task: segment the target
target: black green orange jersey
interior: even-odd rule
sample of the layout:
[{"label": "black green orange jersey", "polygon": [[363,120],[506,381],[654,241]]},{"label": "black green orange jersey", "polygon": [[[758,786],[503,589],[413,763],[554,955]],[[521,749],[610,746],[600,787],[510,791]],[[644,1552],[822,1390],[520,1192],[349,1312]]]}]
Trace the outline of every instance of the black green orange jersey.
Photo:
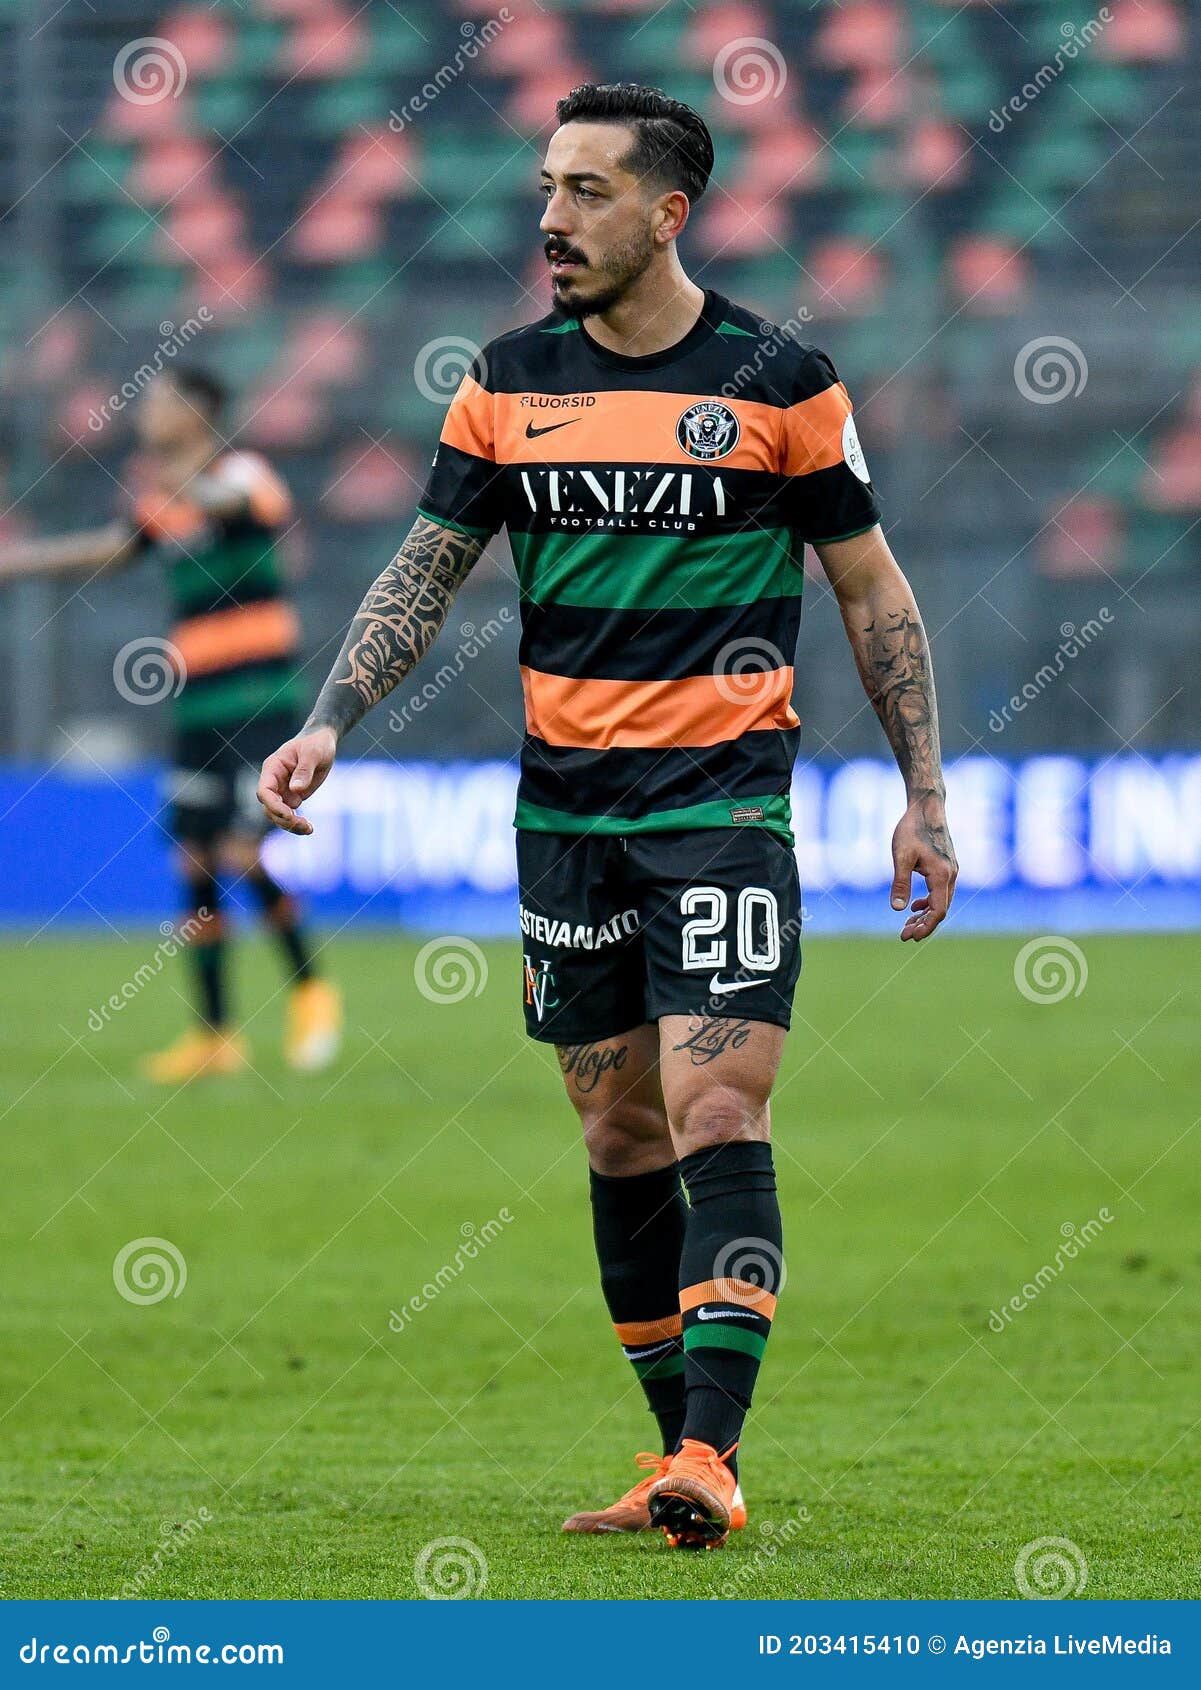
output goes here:
[{"label": "black green orange jersey", "polygon": [[292,711],[299,707],[297,668],[300,630],[294,609],[285,594],[277,549],[277,534],[290,518],[291,500],[287,489],[264,459],[252,452],[227,451],[212,463],[207,477],[246,495],[244,508],[234,517],[209,516],[185,496],[165,497],[155,489],[151,471],[135,461],[132,520],[140,546],[152,547],[166,563],[174,617],[170,638],[185,681],[174,702],[180,728],[238,725],[266,711]]},{"label": "black green orange jersey", "polygon": [[492,341],[463,380],[448,412],[419,514],[484,538],[507,527],[517,572],[522,616],[521,664],[526,726],[516,820],[518,827],[560,833],[662,831],[754,824],[791,836],[789,794],[800,726],[791,706],[806,542],[846,538],[875,526],[880,515],[855,433],[850,398],[828,359],[710,291],[699,320],[683,341],[653,356],[631,357],[605,350],[579,323],[553,315]]}]

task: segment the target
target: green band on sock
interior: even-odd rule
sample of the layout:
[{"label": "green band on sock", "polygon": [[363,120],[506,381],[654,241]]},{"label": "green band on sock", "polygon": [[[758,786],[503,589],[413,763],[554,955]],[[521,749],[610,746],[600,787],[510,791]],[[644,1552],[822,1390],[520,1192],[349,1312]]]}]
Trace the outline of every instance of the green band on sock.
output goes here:
[{"label": "green band on sock", "polygon": [[701,1348],[713,1348],[738,1351],[762,1360],[766,1346],[766,1337],[756,1332],[742,1328],[722,1325],[715,1322],[689,1327],[684,1334],[684,1350],[689,1351]]}]

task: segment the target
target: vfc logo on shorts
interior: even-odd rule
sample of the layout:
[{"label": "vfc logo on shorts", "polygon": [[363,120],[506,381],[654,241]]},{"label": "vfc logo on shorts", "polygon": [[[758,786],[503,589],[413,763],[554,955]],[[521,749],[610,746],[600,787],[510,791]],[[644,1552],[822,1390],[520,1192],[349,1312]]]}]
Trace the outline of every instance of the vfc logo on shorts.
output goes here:
[{"label": "vfc logo on shorts", "polygon": [[526,1006],[532,1008],[539,1023],[543,1021],[546,1011],[557,1006],[559,1001],[558,997],[549,995],[554,991],[553,969],[550,960],[545,960],[535,963],[527,952],[523,958],[524,988],[524,1001]]}]

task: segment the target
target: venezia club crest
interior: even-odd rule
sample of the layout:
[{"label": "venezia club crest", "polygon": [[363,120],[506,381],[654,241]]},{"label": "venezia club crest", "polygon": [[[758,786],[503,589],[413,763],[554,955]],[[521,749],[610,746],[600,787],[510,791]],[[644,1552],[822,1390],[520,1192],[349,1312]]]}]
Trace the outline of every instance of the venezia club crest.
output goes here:
[{"label": "venezia club crest", "polygon": [[682,450],[695,459],[709,461],[721,458],[729,454],[737,444],[740,436],[740,425],[734,412],[724,404],[715,400],[703,400],[688,408],[681,416],[677,425],[677,440]]}]

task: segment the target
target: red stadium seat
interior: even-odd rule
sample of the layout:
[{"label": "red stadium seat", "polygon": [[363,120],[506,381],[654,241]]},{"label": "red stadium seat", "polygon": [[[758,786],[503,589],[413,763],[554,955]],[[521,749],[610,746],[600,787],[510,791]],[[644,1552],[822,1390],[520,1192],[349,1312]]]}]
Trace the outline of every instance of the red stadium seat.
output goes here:
[{"label": "red stadium seat", "polygon": [[332,78],[342,76],[364,63],[368,56],[370,41],[369,29],[358,11],[336,3],[323,7],[317,15],[300,18],[281,47],[278,63],[280,72],[297,79]]},{"label": "red stadium seat", "polygon": [[852,3],[829,9],[818,32],[816,58],[823,64],[842,70],[890,73],[904,62],[904,25],[899,9],[891,0],[854,0]]},{"label": "red stadium seat", "polygon": [[318,199],[303,213],[293,229],[287,244],[295,255],[311,263],[336,264],[376,252],[382,243],[384,228],[382,215],[377,204],[335,192]]},{"label": "red stadium seat", "polygon": [[904,161],[907,178],[920,187],[937,192],[948,191],[963,182],[969,172],[971,161],[971,142],[960,128],[937,117],[929,117],[916,124],[909,138]]},{"label": "red stadium seat", "polygon": [[209,174],[216,156],[213,148],[208,141],[192,135],[168,135],[154,138],[142,146],[133,163],[129,183],[130,190],[140,201],[153,205],[172,199],[190,188],[209,189]]},{"label": "red stadium seat", "polygon": [[736,198],[743,199],[753,186],[770,195],[786,192],[800,194],[821,186],[828,176],[831,153],[816,130],[799,119],[784,121],[769,132],[749,140],[729,189]]},{"label": "red stadium seat", "polygon": [[246,215],[230,196],[199,186],[172,204],[162,219],[159,240],[159,252],[165,258],[193,262],[202,268],[243,244],[246,232]]},{"label": "red stadium seat", "polygon": [[334,460],[332,480],[322,496],[322,513],[333,515],[345,522],[367,522],[398,516],[411,508],[420,491],[423,466],[411,454],[399,451],[390,444],[383,446],[362,440],[346,445]]},{"label": "red stadium seat", "polygon": [[226,66],[234,54],[235,38],[227,19],[209,6],[193,4],[169,13],[159,27],[159,34],[175,45],[182,54],[190,76],[206,76]]},{"label": "red stadium seat", "polygon": [[1096,50],[1102,55],[1119,62],[1161,62],[1181,57],[1185,47],[1185,25],[1180,9],[1170,0],[1110,0],[1113,17],[1096,43]]},{"label": "red stadium seat", "polygon": [[1157,444],[1141,483],[1140,494],[1143,502],[1149,509],[1161,511],[1201,511],[1201,427],[1188,423]]},{"label": "red stadium seat", "polygon": [[347,321],[344,314],[330,310],[316,310],[295,324],[274,372],[280,379],[298,378],[309,384],[325,386],[350,383],[361,379],[367,368],[367,353],[364,329],[359,321]]},{"label": "red stadium seat", "polygon": [[1027,295],[1030,278],[1029,261],[1015,246],[999,237],[982,235],[964,237],[952,245],[947,262],[947,276],[952,289],[969,311],[976,314],[999,314],[1016,310]]},{"label": "red stadium seat", "polygon": [[736,195],[717,191],[700,206],[698,239],[710,258],[719,255],[734,259],[761,255],[773,242],[781,246],[788,240],[790,219],[787,198],[781,195],[772,200],[760,190]]},{"label": "red stadium seat", "polygon": [[873,249],[867,243],[843,237],[829,240],[819,245],[806,259],[805,269],[820,293],[814,308],[820,315],[833,315],[835,311],[854,315],[868,313],[880,303],[887,279],[887,268],[884,254],[879,247]]},{"label": "red stadium seat", "polygon": [[327,419],[325,408],[315,390],[298,381],[280,385],[269,382],[252,393],[246,408],[244,421],[238,436],[257,446],[277,449],[312,445],[322,437]]},{"label": "red stadium seat", "polygon": [[415,144],[409,131],[394,132],[384,123],[369,131],[360,131],[346,136],[322,186],[338,192],[342,197],[369,200],[407,197],[418,191],[420,174]]},{"label": "red stadium seat", "polygon": [[1055,514],[1040,535],[1038,561],[1042,573],[1057,577],[1071,577],[1095,574],[1103,570],[1111,572],[1121,566],[1124,540],[1124,513],[1115,501],[1099,495],[1080,495]]}]

